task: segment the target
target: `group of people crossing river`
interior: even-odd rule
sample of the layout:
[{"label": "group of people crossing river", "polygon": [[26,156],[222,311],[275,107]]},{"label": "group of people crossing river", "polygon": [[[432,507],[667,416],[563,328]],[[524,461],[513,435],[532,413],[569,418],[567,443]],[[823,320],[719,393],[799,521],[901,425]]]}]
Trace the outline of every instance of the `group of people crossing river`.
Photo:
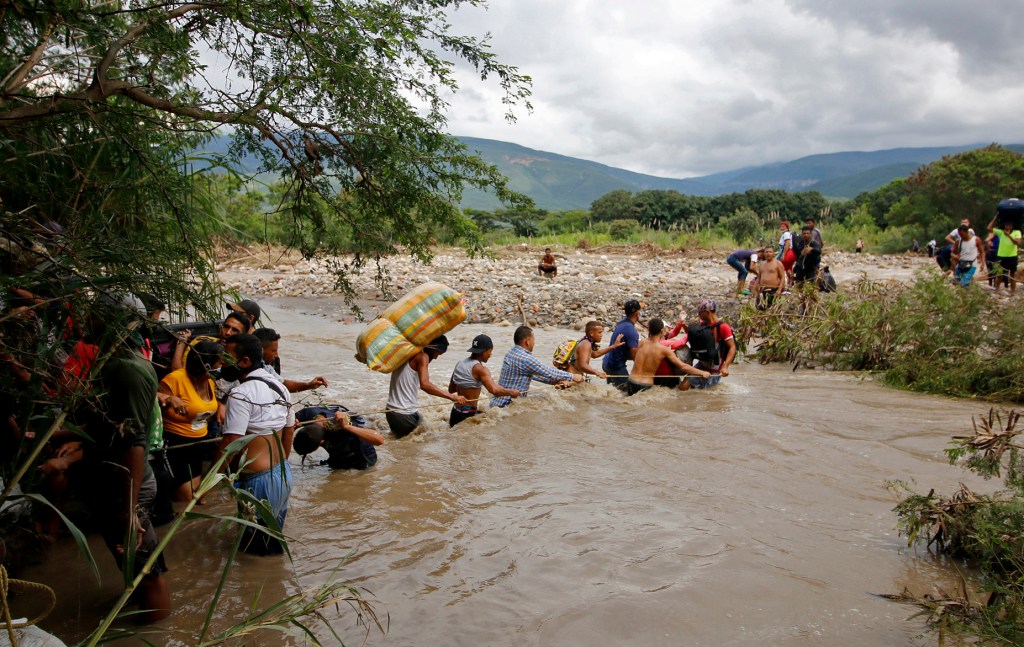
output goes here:
[{"label": "group of people crossing river", "polygon": [[[342,469],[365,469],[377,463],[376,449],[387,440],[363,415],[340,404],[302,405],[294,394],[330,386],[323,376],[300,380],[282,378],[279,351],[282,334],[260,325],[261,307],[250,299],[233,303],[214,335],[195,335],[184,329],[163,348],[155,340],[162,304],[149,306],[132,296],[105,305],[109,314],[90,322],[91,330],[74,347],[64,366],[65,389],[87,381],[98,399],[95,413],[75,412],[76,422],[88,438],[69,428],[55,434],[40,469],[46,494],[59,509],[93,491],[89,483],[105,483],[102,492],[122,494],[98,498],[94,510],[118,566],[130,572],[146,571],[139,588],[140,620],[156,621],[170,614],[170,598],[163,555],[147,566],[159,544],[156,527],[174,519],[173,501],[203,503],[201,481],[212,465],[222,463],[239,477],[235,485],[266,503],[278,527],[284,528],[294,477],[288,460],[293,452],[304,457],[323,447],[327,452],[326,466]],[[496,379],[487,364],[495,352],[495,342],[488,334],[477,334],[452,372],[445,388],[432,382],[429,365],[449,350],[448,338],[441,334],[391,372],[386,409],[382,412],[393,437],[401,439],[424,425],[419,392],[452,401],[448,422],[453,427],[491,408],[500,409],[535,393],[534,381],[566,389],[590,380],[603,380],[630,396],[658,385],[679,390],[711,387],[728,374],[737,352],[731,328],[718,318],[714,299],[702,299],[689,323],[684,312],[671,327],[656,317],[641,323],[643,304],[633,298],[623,303],[623,318],[611,329],[611,342],[604,347],[605,327],[601,321],[587,322],[578,339],[565,340],[549,363],[535,357],[536,337],[526,324],[515,329]],[[273,535],[255,528],[262,520],[246,529],[241,548],[258,555],[281,554],[283,546]],[[120,337],[108,361],[99,362],[99,340],[127,321],[142,319],[148,334]],[[41,520],[39,529],[53,537],[60,532],[60,517]],[[135,550],[125,550],[125,537],[134,532],[139,538]],[[231,455],[241,442],[246,442],[242,455]],[[676,352],[689,348],[685,362]],[[637,327],[648,330],[644,341]]]},{"label": "group of people crossing river", "polygon": [[[448,423],[453,426],[484,411],[484,390],[490,394],[489,407],[503,408],[529,393],[532,380],[566,389],[595,376],[631,395],[656,385],[686,390],[692,387],[709,388],[727,374],[736,354],[736,345],[731,328],[717,317],[717,303],[712,299],[702,299],[697,309],[698,323],[688,324],[681,318],[669,332],[660,318],[652,318],[646,324],[649,338],[641,342],[638,330],[642,304],[632,298],[624,304],[624,318],[616,324],[611,335],[614,342],[601,349],[605,326],[596,320],[586,323],[580,340],[569,340],[557,349],[551,366],[534,356],[536,339],[532,329],[524,324],[515,330],[510,349],[503,358],[499,375],[496,381],[487,365],[494,352],[494,341],[486,334],[476,335],[464,358],[456,364],[446,390],[433,383],[429,373],[429,364],[448,351],[450,341],[442,334],[391,374],[386,416],[391,433],[398,438],[408,435],[423,423],[418,397],[419,391],[453,401]],[[683,362],[674,352],[689,345],[693,363]],[[592,367],[591,360],[602,358],[601,368]]]}]

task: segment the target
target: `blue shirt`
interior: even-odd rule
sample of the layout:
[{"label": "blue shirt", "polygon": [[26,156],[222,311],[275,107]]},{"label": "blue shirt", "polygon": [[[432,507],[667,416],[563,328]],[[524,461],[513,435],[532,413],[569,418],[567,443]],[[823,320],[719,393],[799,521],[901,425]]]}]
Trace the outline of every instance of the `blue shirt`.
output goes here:
[{"label": "blue shirt", "polygon": [[639,334],[635,326],[628,318],[624,318],[616,325],[609,338],[609,344],[614,344],[618,339],[619,335],[623,334],[624,345],[616,348],[604,355],[602,361],[602,370],[610,376],[626,376],[629,372],[626,366],[626,361],[630,359],[630,349],[638,348],[639,340]]},{"label": "blue shirt", "polygon": [[[523,347],[516,345],[504,357],[498,383],[501,387],[518,390],[524,398],[533,378],[543,383],[552,384],[563,381],[570,381],[574,378],[571,373],[553,368],[542,363]],[[506,407],[511,401],[511,396],[499,396],[491,399],[490,407]]]}]

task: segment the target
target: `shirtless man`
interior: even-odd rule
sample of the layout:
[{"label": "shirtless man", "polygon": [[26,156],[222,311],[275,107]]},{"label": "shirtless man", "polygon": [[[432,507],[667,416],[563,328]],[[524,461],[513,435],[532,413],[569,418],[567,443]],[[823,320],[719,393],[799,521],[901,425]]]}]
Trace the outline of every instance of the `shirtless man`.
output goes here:
[{"label": "shirtless man", "polygon": [[469,350],[470,356],[462,360],[456,365],[450,380],[448,392],[465,397],[465,404],[454,404],[450,414],[449,425],[453,427],[460,422],[481,412],[477,404],[480,399],[481,389],[485,388],[494,396],[508,396],[516,399],[521,393],[515,389],[502,387],[496,384],[485,364],[493,354],[493,342],[489,336],[482,334],[475,337]]},{"label": "shirtless man", "polygon": [[623,335],[619,335],[615,343],[603,349],[599,349],[599,344],[602,340],[604,327],[599,321],[589,321],[585,327],[585,336],[577,344],[574,351],[574,360],[570,365],[568,370],[572,373],[584,375],[591,374],[603,379],[607,378],[607,373],[599,369],[595,369],[590,366],[590,360],[600,357],[624,344]]},{"label": "shirtless man", "polygon": [[[239,456],[232,457],[232,465],[242,469],[238,487],[248,491],[257,499],[266,500],[280,528],[284,527],[292,481],[291,469],[287,459],[291,451],[295,420],[289,392],[275,375],[263,368],[262,360],[263,350],[260,339],[245,333],[228,338],[224,357],[233,363],[223,368],[239,383],[227,393],[226,412],[219,451],[222,455],[238,437],[252,436],[256,437],[242,450],[246,461],[243,466],[239,464]],[[243,542],[243,550],[262,555],[283,553],[284,547],[277,539],[248,527]]]},{"label": "shirtless man", "polygon": [[542,276],[549,278],[554,278],[557,274],[557,267],[555,258],[552,253],[550,248],[545,248],[545,253],[538,266],[538,273]]},{"label": "shirtless man", "polygon": [[775,249],[767,246],[763,251],[764,259],[757,267],[758,289],[756,305],[759,310],[764,310],[771,306],[776,295],[782,291],[786,284],[786,271],[783,263],[775,258]]},{"label": "shirtless man", "polygon": [[652,318],[648,324],[648,338],[640,342],[631,372],[627,384],[627,394],[631,396],[654,386],[654,377],[658,368],[662,361],[666,360],[684,373],[701,377],[706,379],[710,377],[710,373],[700,370],[681,361],[670,348],[661,343],[664,330],[664,322],[658,318]]}]

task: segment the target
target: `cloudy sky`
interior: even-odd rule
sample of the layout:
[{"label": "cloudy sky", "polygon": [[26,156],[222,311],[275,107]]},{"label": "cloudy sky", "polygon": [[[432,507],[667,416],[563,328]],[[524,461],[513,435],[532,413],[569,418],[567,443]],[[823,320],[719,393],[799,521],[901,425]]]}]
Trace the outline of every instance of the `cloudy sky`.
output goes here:
[{"label": "cloudy sky", "polygon": [[834,151],[983,143],[1024,143],[1024,3],[1019,0],[544,0],[491,0],[488,9],[462,7],[452,15],[456,31],[477,36],[490,32],[493,51],[533,79],[533,113],[520,112],[516,125],[505,124],[500,89],[492,82],[481,83],[464,69],[459,93],[451,97],[450,130],[453,134],[496,139],[654,175],[685,177]]}]

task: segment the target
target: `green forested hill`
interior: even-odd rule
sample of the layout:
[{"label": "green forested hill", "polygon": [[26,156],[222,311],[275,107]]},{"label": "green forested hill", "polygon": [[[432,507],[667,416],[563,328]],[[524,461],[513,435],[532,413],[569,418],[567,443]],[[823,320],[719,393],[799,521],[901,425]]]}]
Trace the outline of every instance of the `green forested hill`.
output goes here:
[{"label": "green forested hill", "polygon": [[[638,173],[590,161],[532,149],[516,144],[487,139],[460,137],[463,143],[510,178],[512,188],[531,197],[539,208],[551,210],[588,209],[595,199],[619,188],[634,193],[652,189],[675,190],[685,194],[711,196],[756,189],[781,189],[791,191],[815,190],[830,198],[851,198],[864,191],[872,191],[896,178],[907,176],[919,167],[949,155],[980,147],[983,145],[918,148],[902,148],[867,152],[852,151],[813,155],[786,162],[732,170],[701,177],[685,178],[666,178]],[[470,189],[465,192],[461,206],[489,211],[501,206],[493,195]],[[211,152],[227,152],[228,137],[220,136],[213,139],[205,148]],[[1014,151],[1024,153],[1024,144],[1005,146]]]},{"label": "green forested hill", "polygon": [[[470,150],[478,151],[482,158],[501,169],[512,181],[513,188],[532,197],[539,208],[560,210],[587,209],[593,200],[615,189],[624,189],[633,193],[649,189],[673,189],[683,193],[697,195],[717,195],[757,188],[796,191],[814,190],[833,198],[851,198],[862,192],[874,190],[894,179],[908,176],[919,167],[949,155],[980,147],[983,145],[918,148],[902,148],[867,152],[853,151],[814,155],[787,162],[734,170],[701,177],[681,179],[664,178],[636,173],[588,161],[531,149],[510,143],[474,138],[460,138]],[[492,196],[470,190],[464,197],[463,207],[491,210],[499,205]],[[1012,150],[1024,153],[1024,145],[1007,145]]]}]

